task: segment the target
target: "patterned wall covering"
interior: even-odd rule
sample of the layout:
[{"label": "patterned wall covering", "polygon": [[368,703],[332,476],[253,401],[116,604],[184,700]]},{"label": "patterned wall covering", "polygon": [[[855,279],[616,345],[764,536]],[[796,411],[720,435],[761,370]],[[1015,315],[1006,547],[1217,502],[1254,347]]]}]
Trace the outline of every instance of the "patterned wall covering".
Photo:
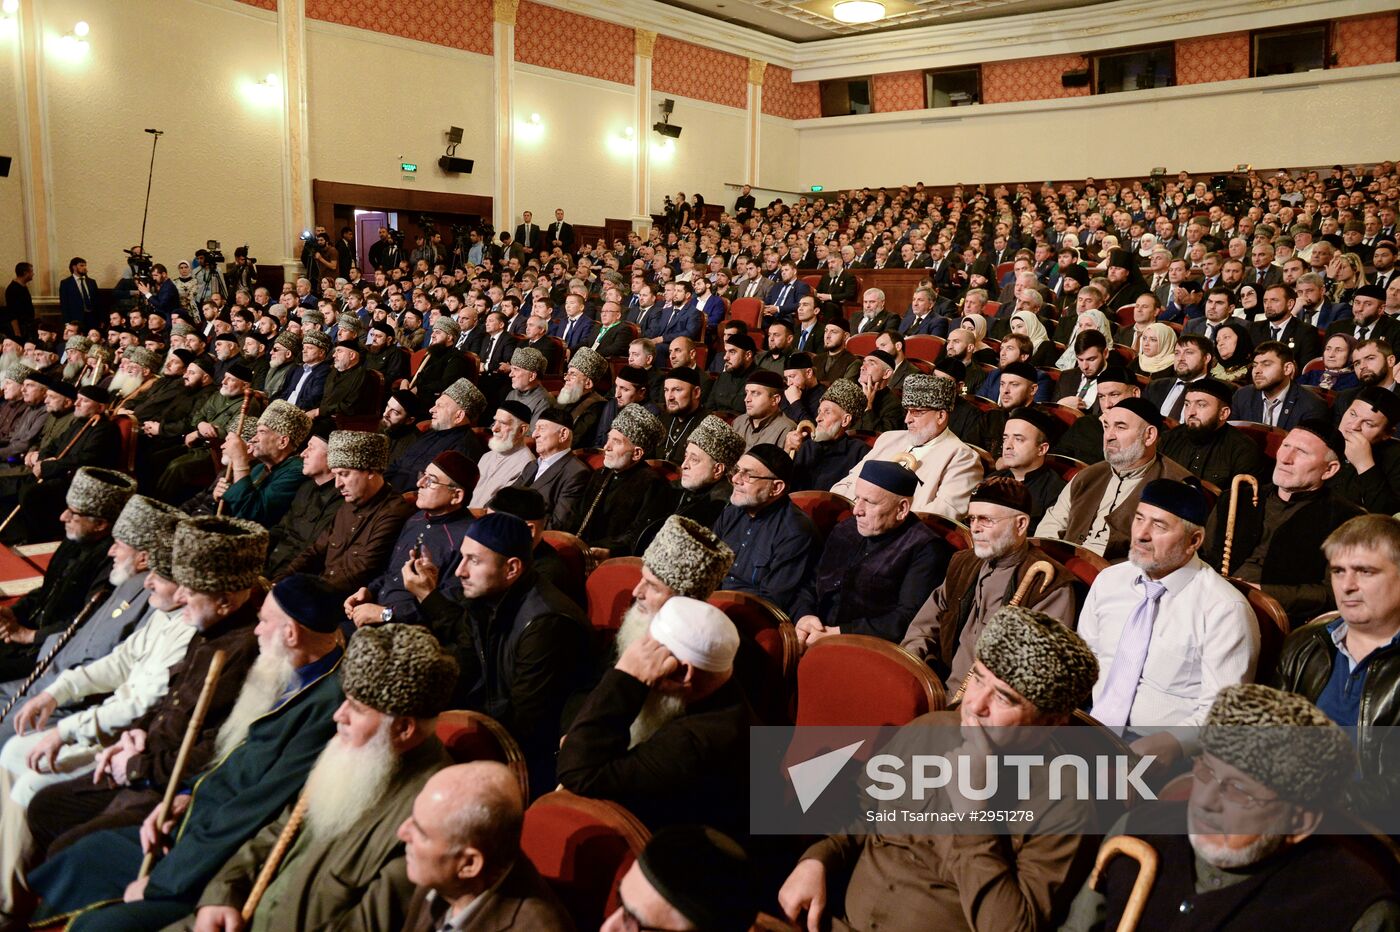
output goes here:
[{"label": "patterned wall covering", "polygon": [[1183,85],[1248,78],[1250,65],[1250,34],[1243,32],[1182,40],[1176,42],[1176,84]]},{"label": "patterned wall covering", "polygon": [[984,103],[992,103],[1088,96],[1091,90],[1088,86],[1067,88],[1062,86],[1061,76],[1064,72],[1087,69],[1089,61],[1082,55],[1071,54],[1012,61],[984,63],[982,70],[982,99]]},{"label": "patterned wall covering", "polygon": [[306,0],[306,18],[370,30],[442,46],[488,55],[492,54],[494,13],[493,0]]},{"label": "patterned wall covering", "polygon": [[747,85],[748,63],[745,58],[691,44],[662,35],[658,37],[654,50],[652,68],[652,89],[657,92],[668,93],[742,109],[747,106]]},{"label": "patterned wall covering", "polygon": [[765,73],[762,100],[763,114],[789,119],[804,119],[820,117],[821,110],[819,82],[793,83],[790,69],[769,64]]},{"label": "patterned wall covering", "polygon": [[634,79],[634,31],[629,28],[525,0],[519,4],[515,36],[515,57],[519,62],[631,85]]},{"label": "patterned wall covering", "polygon": [[277,0],[240,0],[240,2],[262,9],[275,12],[277,8]]},{"label": "patterned wall covering", "polygon": [[1375,16],[1361,17],[1336,21],[1333,40],[1339,67],[1359,66],[1396,61],[1397,39],[1397,19],[1394,13]]},{"label": "patterned wall covering", "polygon": [[877,74],[873,76],[872,85],[873,105],[875,112],[891,112],[924,109],[926,104],[924,71],[907,71],[897,73]]}]

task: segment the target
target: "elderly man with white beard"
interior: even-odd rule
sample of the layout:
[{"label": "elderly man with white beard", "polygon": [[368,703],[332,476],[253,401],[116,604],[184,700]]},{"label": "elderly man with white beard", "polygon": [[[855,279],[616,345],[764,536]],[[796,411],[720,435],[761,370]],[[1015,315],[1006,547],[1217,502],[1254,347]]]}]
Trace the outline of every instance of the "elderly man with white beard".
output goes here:
[{"label": "elderly man with white beard", "polygon": [[[1346,732],[1304,698],[1259,685],[1228,686],[1214,699],[1201,736],[1201,753],[1194,763],[1189,800],[1137,808],[1114,824],[1107,837],[1135,836],[1156,851],[1158,868],[1142,913],[1140,928],[1327,928],[1357,932],[1393,928],[1400,922],[1400,903],[1392,882],[1358,850],[1325,833],[1324,814],[1341,796],[1358,763]],[[1074,900],[1062,932],[1093,932],[1119,924],[1138,869],[1130,858],[1117,858],[1108,862],[1097,890],[1086,884]]]},{"label": "elderly man with white beard", "polygon": [[[70,926],[75,929],[159,929],[194,912],[205,886],[236,851],[294,800],[316,760],[335,731],[334,713],[344,700],[338,669],[343,653],[339,624],[343,620],[332,586],[317,577],[297,573],[278,582],[260,608],[255,632],[259,653],[228,716],[220,727],[212,756],[188,776],[192,793],[178,795],[165,823],[157,826],[160,807],[153,805],[142,824],[90,833],[33,872],[30,885],[42,898],[45,919],[81,910]],[[184,542],[192,535],[219,525],[249,529],[244,534],[254,538],[250,522],[194,518],[176,531],[175,574],[189,595],[185,613],[202,616],[226,601],[227,595],[191,591],[190,584],[220,571],[205,560],[215,555],[211,548],[191,567],[183,565]],[[261,536],[261,549],[252,540],[236,546],[240,571],[257,569],[267,537]],[[160,857],[150,875],[137,879],[145,851]]]},{"label": "elderly man with white beard", "polygon": [[268,353],[268,370],[263,379],[263,390],[269,398],[276,397],[281,391],[288,377],[297,368],[290,362],[301,358],[301,338],[299,334],[288,330],[281,333],[274,339]]},{"label": "elderly man with white beard", "polygon": [[[573,419],[573,433],[576,445],[582,446],[581,438],[592,438],[607,400],[595,389],[609,375],[610,369],[607,359],[586,345],[575,350],[565,373],[564,384],[556,398],[557,404],[568,411]],[[536,412],[536,418],[545,412]]]},{"label": "elderly man with white beard", "polygon": [[[305,821],[294,844],[282,860],[250,923],[245,925],[239,912],[270,853],[298,808],[294,803],[241,847],[205,887],[192,927],[199,932],[286,929],[384,930],[401,928],[414,890],[397,832],[429,778],[452,762],[434,733],[435,719],[452,697],[458,666],[426,629],[402,623],[362,629],[350,642],[340,673],[345,700],[333,715],[337,730],[314,764],[303,792]],[[174,928],[190,928],[188,919]]]},{"label": "elderly man with white beard", "polygon": [[114,406],[118,413],[126,412],[135,417],[139,423],[151,418],[160,410],[158,406],[157,388],[161,383],[162,356],[143,347],[130,347],[125,352],[107,387],[116,401]]},{"label": "elderly man with white beard", "polygon": [[[677,595],[667,600],[652,617],[647,631],[627,646],[578,712],[559,750],[558,775],[563,787],[581,795],[618,801],[654,831],[669,824],[698,822],[744,837],[748,819],[748,731],[754,720],[747,700],[732,671],[740,640],[735,626],[721,610],[697,599]],[[669,706],[646,715],[653,696],[667,697]],[[643,734],[635,727],[642,715]]]},{"label": "elderly man with white beard", "polygon": [[470,508],[484,508],[498,489],[515,484],[527,466],[535,460],[535,456],[525,443],[531,429],[532,411],[522,402],[509,400],[502,403],[495,413],[487,452],[480,457],[478,464],[480,475],[469,504]]},{"label": "elderly man with white beard", "polygon": [[76,335],[69,338],[65,344],[62,374],[63,380],[72,384],[76,384],[87,363],[87,352],[93,344],[87,337]]}]

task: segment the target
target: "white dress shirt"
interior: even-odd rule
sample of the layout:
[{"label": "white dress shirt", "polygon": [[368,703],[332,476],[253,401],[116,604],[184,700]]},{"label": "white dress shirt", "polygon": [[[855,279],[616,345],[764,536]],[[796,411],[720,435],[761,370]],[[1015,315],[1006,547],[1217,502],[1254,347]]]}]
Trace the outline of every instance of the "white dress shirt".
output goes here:
[{"label": "white dress shirt", "polygon": [[[1168,589],[1160,602],[1141,679],[1126,723],[1132,731],[1143,735],[1159,728],[1202,725],[1216,694],[1225,686],[1253,680],[1260,647],[1258,624],[1245,597],[1195,555],[1186,565],[1157,581]],[[1124,626],[1144,596],[1140,569],[1127,561],[1101,571],[1090,588],[1079,618],[1078,631],[1099,659],[1099,677],[1092,692],[1096,703],[1104,687]]]}]

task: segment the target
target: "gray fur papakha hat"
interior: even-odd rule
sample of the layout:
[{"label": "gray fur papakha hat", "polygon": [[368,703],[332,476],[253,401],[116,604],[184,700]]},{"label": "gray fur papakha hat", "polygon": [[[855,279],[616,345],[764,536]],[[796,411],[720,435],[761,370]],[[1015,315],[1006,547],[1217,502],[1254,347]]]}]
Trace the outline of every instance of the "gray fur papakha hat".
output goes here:
[{"label": "gray fur papakha hat", "polygon": [[664,583],[682,596],[703,600],[709,597],[723,580],[735,558],[733,551],[711,531],[692,519],[673,514],[664,523],[645,551],[643,557],[644,565]]},{"label": "gray fur papakha hat", "polygon": [[273,400],[258,418],[255,426],[265,427],[274,433],[285,436],[289,439],[293,450],[299,450],[310,434],[312,427],[312,420],[304,411],[284,400]]},{"label": "gray fur papakha hat", "polygon": [[727,469],[732,468],[745,451],[744,439],[728,424],[722,419],[712,414],[706,416],[695,428],[687,439],[687,443],[692,443],[717,462],[723,463]]},{"label": "gray fur papakha hat", "polygon": [[319,347],[324,351],[329,353],[332,344],[329,336],[323,331],[318,328],[308,328],[303,330],[302,341],[303,347],[308,344]]},{"label": "gray fur papakha hat", "polygon": [[152,372],[160,372],[164,361],[160,355],[142,346],[130,346],[123,351],[123,359]]},{"label": "gray fur papakha hat", "polygon": [[445,314],[440,314],[432,323],[431,329],[441,331],[448,335],[448,336],[453,343],[460,337],[461,333],[460,325],[451,317]]},{"label": "gray fur papakha hat", "polygon": [[237,518],[199,517],[179,522],[175,531],[170,580],[195,592],[216,594],[249,589],[257,583],[266,559],[269,538],[266,530],[254,522]]},{"label": "gray fur papakha hat", "polygon": [[302,341],[301,335],[289,330],[284,330],[274,339],[274,345],[280,345],[296,354],[300,352]]},{"label": "gray fur papakha hat", "polygon": [[307,327],[323,327],[326,321],[324,315],[318,310],[306,310],[300,316],[300,320],[304,328]]},{"label": "gray fur papakha hat", "polygon": [[388,467],[389,441],[386,435],[371,432],[338,430],[332,432],[328,440],[327,468],[354,469],[381,473]]},{"label": "gray fur papakha hat", "polygon": [[187,515],[179,513],[170,527],[168,534],[156,542],[147,552],[148,569],[153,573],[170,581],[174,582],[173,560],[174,540],[180,525],[189,519]]},{"label": "gray fur papakha hat", "polygon": [[1257,684],[1238,684],[1222,688],[1211,707],[1200,738],[1201,747],[1215,757],[1239,769],[1276,792],[1280,796],[1307,806],[1323,805],[1337,799],[1358,765],[1354,747],[1343,729],[1332,722],[1322,711],[1303,697]]},{"label": "gray fur papakha hat", "polygon": [[169,334],[173,337],[190,335],[196,333],[195,329],[187,322],[183,320],[177,320],[169,327]]},{"label": "gray fur papakha hat", "polygon": [[1004,681],[1044,713],[1069,713],[1087,701],[1098,677],[1099,665],[1093,651],[1081,637],[1044,613],[1017,606],[1003,606],[989,619],[977,642],[975,655],[993,675]]},{"label": "gray fur papakha hat", "polygon": [[65,350],[74,350],[85,354],[92,347],[92,341],[86,337],[81,335],[75,335],[68,338],[65,343]]},{"label": "gray fur papakha hat", "polygon": [[335,325],[337,329],[346,329],[358,336],[363,335],[367,329],[363,321],[355,313],[349,313],[338,316]]},{"label": "gray fur papakha hat", "polygon": [[580,347],[572,356],[569,363],[569,368],[578,370],[585,377],[595,382],[600,381],[609,370],[609,365],[606,359],[590,347]]},{"label": "gray fur papakha hat", "polygon": [[543,354],[537,350],[530,347],[520,347],[513,351],[510,361],[510,365],[536,373],[543,373],[547,366],[547,362]]},{"label": "gray fur papakha hat", "polygon": [[186,516],[179,509],[143,495],[134,494],[127,502],[113,526],[112,536],[136,550],[148,552],[148,556],[162,546],[167,555],[166,564],[168,569],[168,559],[176,523]]},{"label": "gray fur papakha hat", "polygon": [[656,416],[641,404],[630,403],[618,412],[611,425],[611,429],[620,432],[629,442],[641,447],[649,454],[654,451],[662,436],[662,426]]},{"label": "gray fur papakha hat", "polygon": [[955,399],[955,385],[951,379],[922,373],[908,375],[903,384],[902,405],[905,409],[919,408],[949,410],[953,407]]},{"label": "gray fur papakha hat", "polygon": [[452,656],[444,651],[434,636],[421,626],[399,623],[364,627],[351,638],[340,668],[341,686],[347,696],[384,714],[418,718],[433,718],[451,703],[458,674],[458,664]]},{"label": "gray fur papakha hat", "polygon": [[116,521],[130,497],[137,491],[136,481],[122,472],[95,467],[81,467],[75,474],[66,494],[65,502],[69,510],[82,515]]},{"label": "gray fur papakha hat", "polygon": [[848,379],[843,378],[833,381],[822,396],[822,400],[829,401],[836,405],[856,419],[861,418],[867,409],[867,399],[862,389],[854,382]]},{"label": "gray fur papakha hat", "polygon": [[36,374],[37,370],[21,362],[16,362],[6,369],[3,376],[6,379],[20,383]]},{"label": "gray fur papakha hat", "polygon": [[443,394],[461,407],[470,421],[476,421],[486,406],[487,400],[478,387],[466,378],[460,378],[443,390]]}]

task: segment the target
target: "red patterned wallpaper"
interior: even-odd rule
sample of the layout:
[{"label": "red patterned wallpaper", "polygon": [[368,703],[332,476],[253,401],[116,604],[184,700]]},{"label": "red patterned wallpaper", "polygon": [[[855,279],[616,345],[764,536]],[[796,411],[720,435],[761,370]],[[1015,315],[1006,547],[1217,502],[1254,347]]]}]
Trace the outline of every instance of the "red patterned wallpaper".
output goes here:
[{"label": "red patterned wallpaper", "polygon": [[891,112],[923,109],[927,106],[925,91],[925,77],[923,71],[907,71],[898,73],[876,74],[872,80],[873,108],[875,112]]},{"label": "red patterned wallpaper", "polygon": [[765,72],[762,99],[763,114],[789,119],[804,119],[821,117],[820,89],[818,82],[793,83],[790,69],[769,64]]},{"label": "red patterned wallpaper", "polygon": [[1337,67],[1347,67],[1384,63],[1396,61],[1397,37],[1397,19],[1395,13],[1336,20],[1334,34],[1334,50],[1337,55]]},{"label": "red patterned wallpaper", "polygon": [[1176,42],[1176,84],[1183,85],[1248,78],[1250,63],[1250,35],[1244,32],[1182,40]]},{"label": "red patterned wallpaper", "polygon": [[438,45],[488,55],[493,51],[494,6],[491,0],[306,0],[306,17],[312,19],[365,29]]},{"label": "red patterned wallpaper", "polygon": [[630,85],[634,79],[635,41],[632,29],[545,5],[523,1],[519,4],[515,34],[515,58],[519,62]]},{"label": "red patterned wallpaper", "polygon": [[1085,70],[1089,65],[1084,55],[1071,54],[1010,61],[985,63],[982,67],[982,101],[987,104],[1005,102],[1089,96],[1089,86],[1067,88],[1062,86],[1061,75],[1068,71]]},{"label": "red patterned wallpaper", "polygon": [[742,109],[747,106],[747,85],[748,61],[743,57],[698,46],[662,35],[658,37],[654,47],[652,67],[652,87],[654,91],[673,94]]}]

